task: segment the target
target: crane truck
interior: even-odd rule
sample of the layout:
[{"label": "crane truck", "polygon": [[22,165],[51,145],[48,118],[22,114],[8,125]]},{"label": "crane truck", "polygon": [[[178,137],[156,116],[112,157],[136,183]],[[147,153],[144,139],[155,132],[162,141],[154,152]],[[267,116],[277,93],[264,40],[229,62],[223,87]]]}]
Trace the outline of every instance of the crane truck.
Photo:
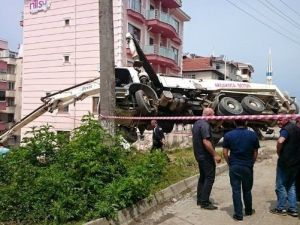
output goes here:
[{"label": "crane truck", "polygon": [[[116,67],[115,72],[116,116],[130,117],[147,116],[194,116],[201,115],[204,107],[212,107],[215,111],[215,115],[270,115],[282,113],[298,113],[298,107],[294,99],[282,93],[276,85],[239,82],[223,80],[202,80],[160,75],[156,73],[147,59],[138,42],[131,34],[127,34],[126,39],[131,53],[134,60],[133,66],[129,67]],[[8,130],[0,136],[0,141],[3,142],[12,134],[46,112],[52,112],[57,109],[99,93],[100,85],[100,78],[98,77],[54,93],[41,98],[42,105],[16,123]],[[137,141],[137,129],[142,135],[145,130],[149,128],[150,120],[116,119],[116,123],[119,129],[124,131],[124,138],[130,142]],[[232,121],[223,120],[214,123],[213,132],[217,141],[222,137],[224,129],[231,129],[233,125]],[[276,121],[251,120],[248,125],[258,132],[263,131],[269,132],[269,128],[275,125]],[[157,120],[165,133],[168,133],[172,131],[174,124],[189,123],[193,123],[193,120],[183,120]]]}]

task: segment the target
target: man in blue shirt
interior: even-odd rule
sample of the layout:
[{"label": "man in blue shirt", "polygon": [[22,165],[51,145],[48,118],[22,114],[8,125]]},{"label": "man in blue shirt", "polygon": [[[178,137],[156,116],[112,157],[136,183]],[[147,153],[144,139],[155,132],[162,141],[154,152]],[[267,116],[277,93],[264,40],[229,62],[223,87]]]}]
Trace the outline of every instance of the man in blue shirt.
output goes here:
[{"label": "man in blue shirt", "polygon": [[[201,208],[211,210],[217,209],[217,207],[211,203],[209,199],[215,178],[216,161],[218,164],[221,160],[221,158],[216,152],[211,139],[212,139],[211,127],[209,123],[205,120],[199,120],[194,123],[192,131],[193,135],[193,146],[195,159],[197,160],[199,169],[200,176],[198,181],[197,192],[197,205],[201,205]],[[202,115],[205,116],[213,116],[215,111],[211,108],[204,108]]]},{"label": "man in blue shirt", "polygon": [[269,212],[280,215],[284,215],[288,214],[294,217],[298,217],[298,209],[297,205],[296,196],[295,185],[296,175],[299,169],[300,163],[300,129],[297,125],[290,122],[289,119],[284,118],[280,118],[278,121],[278,126],[281,128],[280,133],[280,137],[278,138],[276,147],[277,151],[278,159],[276,173],[276,187],[275,191],[277,196],[277,203],[276,207]]},{"label": "man in blue shirt", "polygon": [[251,191],[253,186],[253,167],[257,157],[258,152],[259,144],[258,138],[255,132],[248,130],[246,126],[246,121],[235,121],[236,129],[233,130],[225,134],[223,142],[223,154],[226,161],[229,167],[230,182],[232,189],[232,194],[234,209],[234,213],[233,218],[240,221],[243,220],[243,207],[241,197],[241,187],[243,191],[243,196],[245,208],[245,215],[248,216],[252,215],[255,211],[252,207],[252,195]]}]

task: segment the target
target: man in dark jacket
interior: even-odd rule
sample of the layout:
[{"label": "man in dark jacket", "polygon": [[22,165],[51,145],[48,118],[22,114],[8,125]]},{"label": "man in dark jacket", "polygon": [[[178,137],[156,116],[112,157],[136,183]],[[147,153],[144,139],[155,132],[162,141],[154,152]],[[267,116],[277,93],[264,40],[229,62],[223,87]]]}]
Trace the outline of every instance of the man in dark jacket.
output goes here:
[{"label": "man in dark jacket", "polygon": [[153,130],[153,134],[152,138],[153,142],[152,146],[152,150],[157,149],[163,150],[164,143],[165,141],[165,137],[162,128],[158,125],[157,120],[151,120],[151,126]]},{"label": "man in dark jacket", "polygon": [[280,132],[280,136],[277,142],[277,150],[278,158],[276,174],[276,184],[277,206],[269,212],[280,215],[284,215],[288,214],[297,218],[298,214],[298,209],[296,201],[295,181],[297,172],[298,172],[300,164],[300,128],[295,124],[291,123],[288,119],[284,118],[278,119],[278,124],[281,129]]},{"label": "man in dark jacket", "polygon": [[[210,210],[214,210],[218,208],[211,203],[209,199],[215,178],[215,174],[216,162],[218,163],[221,161],[221,157],[217,154],[213,145],[212,140],[211,125],[205,120],[199,120],[194,123],[192,131],[193,135],[193,144],[194,154],[198,164],[200,176],[198,181],[197,192],[197,205],[201,205],[201,209],[202,208]],[[214,110],[210,108],[204,108],[202,115],[205,116],[214,116]]]}]

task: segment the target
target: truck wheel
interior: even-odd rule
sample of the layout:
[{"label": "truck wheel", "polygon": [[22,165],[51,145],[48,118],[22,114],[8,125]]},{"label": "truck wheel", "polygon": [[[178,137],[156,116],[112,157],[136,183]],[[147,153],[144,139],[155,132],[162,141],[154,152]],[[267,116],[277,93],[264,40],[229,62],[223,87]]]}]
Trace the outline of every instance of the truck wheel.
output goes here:
[{"label": "truck wheel", "polygon": [[130,143],[133,143],[137,141],[138,140],[138,136],[135,128],[132,128],[124,126],[123,127],[122,125],[118,127],[121,135],[125,138],[124,139]]},{"label": "truck wheel", "polygon": [[217,114],[230,115],[239,115],[243,113],[243,108],[241,104],[236,100],[230,97],[223,97],[219,103],[218,108],[218,110],[221,111]]},{"label": "truck wheel", "polygon": [[252,114],[260,114],[265,110],[265,106],[263,101],[256,97],[252,96],[247,96],[243,98],[241,104],[243,108],[247,113]]},{"label": "truck wheel", "polygon": [[148,115],[153,113],[151,112],[155,112],[155,108],[152,106],[153,98],[152,100],[150,96],[149,98],[143,90],[139,90],[135,92],[135,96],[137,103],[139,111],[141,114],[142,115]]}]

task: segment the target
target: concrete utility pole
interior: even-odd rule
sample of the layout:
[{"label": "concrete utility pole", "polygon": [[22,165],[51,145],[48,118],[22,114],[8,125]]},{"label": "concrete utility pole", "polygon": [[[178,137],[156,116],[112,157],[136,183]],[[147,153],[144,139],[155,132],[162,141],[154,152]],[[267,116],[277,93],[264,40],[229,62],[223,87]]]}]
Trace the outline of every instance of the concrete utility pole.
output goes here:
[{"label": "concrete utility pole", "polygon": [[[114,43],[113,20],[113,5],[112,0],[99,0],[99,33],[100,55],[100,114],[106,116],[113,116],[115,113],[115,74],[114,51]],[[114,120],[108,120],[102,119],[101,124],[104,128],[108,130],[110,134],[114,135],[115,131]]]}]

